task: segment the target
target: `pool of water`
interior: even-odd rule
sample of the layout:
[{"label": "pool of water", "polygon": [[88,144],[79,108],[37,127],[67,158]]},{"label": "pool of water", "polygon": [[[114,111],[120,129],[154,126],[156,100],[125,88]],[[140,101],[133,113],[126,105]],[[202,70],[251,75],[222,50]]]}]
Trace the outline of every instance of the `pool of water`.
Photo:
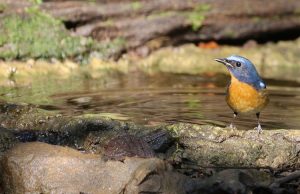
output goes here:
[{"label": "pool of water", "polygon": [[[42,108],[49,110],[55,110],[65,115],[98,114],[105,116],[109,116],[121,120],[133,121],[140,124],[149,125],[156,125],[168,123],[185,122],[199,124],[211,124],[219,126],[225,126],[230,124],[233,114],[225,101],[225,88],[229,79],[226,75],[207,74],[199,76],[171,74],[158,74],[150,76],[140,73],[134,73],[129,76],[122,76],[117,79],[112,79],[101,84],[96,80],[86,79],[76,83],[72,82],[72,87],[66,87],[64,82],[54,82],[55,86],[47,85],[31,91],[33,87],[20,87],[10,90],[10,94],[9,98],[14,98],[18,101],[22,101],[24,95],[33,96],[36,98],[42,98],[38,95],[45,95],[49,99],[48,103],[34,101],[30,102],[31,98],[27,98],[29,103],[36,103]],[[300,129],[300,84],[295,82],[290,82],[278,80],[266,80],[270,96],[270,102],[266,109],[261,113],[261,121],[263,128],[267,129],[284,128],[290,129],[291,128]],[[255,115],[240,115],[236,122],[238,129],[253,129],[257,124]],[[44,92],[48,88],[52,88],[50,93]],[[7,98],[7,91],[1,95]]]}]

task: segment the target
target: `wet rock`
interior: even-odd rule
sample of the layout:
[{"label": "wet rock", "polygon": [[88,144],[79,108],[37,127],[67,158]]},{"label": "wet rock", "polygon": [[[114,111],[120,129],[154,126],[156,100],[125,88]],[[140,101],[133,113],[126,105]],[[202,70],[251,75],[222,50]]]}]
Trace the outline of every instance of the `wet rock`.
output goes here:
[{"label": "wet rock", "polygon": [[122,160],[122,158],[126,156],[153,157],[154,152],[159,153],[163,153],[167,151],[170,146],[174,143],[174,139],[169,133],[169,132],[162,128],[158,129],[135,125],[131,123],[118,123],[121,124],[109,130],[104,130],[90,131],[84,141],[83,146],[84,150],[94,153],[106,153],[107,156],[112,159]]},{"label": "wet rock", "polygon": [[120,160],[124,160],[126,156],[127,157],[140,157],[145,158],[154,157],[155,155],[154,151],[152,149],[146,141],[145,141],[141,138],[131,135],[127,134],[127,135],[118,136],[118,137],[111,139],[107,145],[105,147],[105,155],[111,159]]},{"label": "wet rock", "polygon": [[1,183],[6,194],[15,193],[13,194],[26,193],[66,193],[70,194],[75,193],[113,193],[143,193],[147,192],[152,193],[184,193],[184,184],[187,178],[173,171],[170,165],[161,160],[153,158],[144,159],[140,158],[125,158],[124,162],[114,161],[105,161],[101,155],[88,154],[84,154],[70,148],[51,145],[43,143],[20,143],[6,153],[1,162]]},{"label": "wet rock", "polygon": [[[128,135],[130,136],[134,136],[141,139],[138,141],[144,141],[142,142],[146,143],[141,137],[145,135],[143,134],[148,132],[147,128],[142,126],[138,126],[132,123],[125,123],[103,118],[104,117],[95,117],[91,116],[93,117],[89,117],[89,122],[87,134],[88,134],[84,139],[82,146],[84,150],[88,152],[95,153],[99,153],[103,154],[105,151],[105,147],[116,138],[119,139],[122,139],[122,136],[125,137]],[[126,143],[124,142],[120,144],[120,145],[124,143],[125,145]],[[116,147],[118,147],[117,144]]]},{"label": "wet rock", "polygon": [[[126,123],[91,115],[85,115],[73,117],[56,116],[45,111],[24,105],[4,106],[0,115],[0,123],[8,129],[0,129],[0,147],[2,154],[6,151],[1,160],[0,178],[4,192],[9,193],[24,193],[25,191],[41,193],[80,193],[112,193],[112,188],[114,192],[135,193],[139,192],[186,193],[239,193],[251,191],[255,193],[267,193],[271,190],[265,186],[270,179],[258,179],[264,175],[259,172],[256,176],[248,171],[223,171],[211,176],[215,178],[205,179],[198,168],[208,166],[253,167],[299,167],[299,130],[266,130],[259,136],[255,130],[241,131],[205,125],[197,125],[180,123],[158,128],[139,126],[132,123]],[[18,141],[42,141],[54,144],[69,145],[78,148],[77,143],[83,142],[83,150],[87,152],[93,150],[97,153],[104,153],[112,159],[120,159],[124,162],[114,161],[106,161],[107,157],[101,155],[83,154],[72,149],[40,143],[30,143],[20,144],[7,151]],[[189,161],[194,167],[187,167],[173,171],[171,166],[158,159],[152,158],[129,158],[125,156],[153,157],[153,151],[167,153],[163,156],[168,158],[179,168]],[[199,177],[204,179],[189,179],[182,174]],[[178,158],[178,163],[174,162],[174,158]],[[110,145],[104,149],[104,145]]]},{"label": "wet rock", "polygon": [[152,132],[151,132],[142,138],[151,146],[151,148],[156,152],[164,152],[171,146],[175,139],[170,135],[168,131],[161,129],[159,129]]},{"label": "wet rock", "polygon": [[[260,167],[270,167],[275,168],[288,166],[300,168],[300,131],[296,129],[284,130],[285,129],[271,130],[266,130],[260,135],[254,130],[243,131],[217,127],[209,125],[197,125],[182,123],[170,125],[166,127],[154,128],[136,125],[133,123],[127,123],[101,117],[98,115],[83,115],[75,117],[58,116],[50,112],[35,108],[31,106],[21,105],[8,106],[2,105],[0,117],[0,124],[8,130],[12,131],[16,134],[20,141],[44,141],[52,144],[65,145],[77,148],[82,149],[88,152],[99,153],[103,153],[103,147],[111,140],[117,137],[128,134],[133,135],[146,141],[154,151],[167,153],[170,159],[174,158],[183,159],[195,162],[202,166],[227,166]],[[168,147],[175,138],[176,146]],[[171,138],[167,136],[171,134]]]},{"label": "wet rock", "polygon": [[92,99],[93,101],[92,97],[86,96],[82,97],[80,97],[68,99],[67,102],[68,103],[72,105],[78,106],[85,109],[89,108],[91,105]]},{"label": "wet rock", "polygon": [[299,168],[300,164],[299,151],[299,144],[300,130],[265,130],[259,136],[256,130],[251,130],[245,131],[216,127],[208,125],[196,125],[181,123],[168,126],[168,129],[172,132],[173,136],[178,138],[178,142],[182,147],[182,152],[175,151],[175,155],[178,153],[182,154],[178,157],[197,162],[200,166],[219,166],[252,167],[269,167],[276,168],[289,166]]},{"label": "wet rock", "polygon": [[100,131],[101,136],[106,133],[105,137],[110,137],[124,131],[125,126],[122,126],[119,122],[97,116],[87,116],[83,115],[79,117],[64,117],[49,111],[42,110],[30,105],[18,104],[7,104],[5,103],[0,105],[0,124],[4,127],[13,132],[19,140],[23,142],[34,141],[38,141],[61,145],[67,145],[73,147],[81,147],[86,137],[91,133]]},{"label": "wet rock", "polygon": [[249,193],[260,193],[271,194],[272,192],[268,187],[272,180],[270,176],[266,173],[255,170],[247,170],[231,169],[227,169],[229,170],[224,170],[205,180],[201,184],[197,192],[202,193],[210,194],[217,193],[231,194],[232,193],[240,194]]},{"label": "wet rock", "polygon": [[298,193],[300,192],[296,189],[299,189],[300,181],[300,170],[295,170],[294,172],[290,172],[286,171],[279,174],[279,177],[274,180],[272,184],[271,183],[269,187],[273,192],[273,194],[285,194],[289,193],[294,194],[294,193]]},{"label": "wet rock", "polygon": [[15,137],[13,133],[1,127],[0,128],[0,156],[1,156],[3,152],[14,146],[18,141]]}]

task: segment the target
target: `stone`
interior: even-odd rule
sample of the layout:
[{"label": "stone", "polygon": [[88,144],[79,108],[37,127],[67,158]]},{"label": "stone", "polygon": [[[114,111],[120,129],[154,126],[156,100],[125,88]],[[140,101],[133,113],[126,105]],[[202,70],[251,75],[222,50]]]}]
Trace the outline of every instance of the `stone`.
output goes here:
[{"label": "stone", "polygon": [[145,158],[154,157],[155,155],[154,151],[152,149],[148,144],[148,143],[141,138],[139,138],[133,135],[125,134],[127,135],[122,135],[111,139],[105,147],[105,154],[108,158],[118,160],[124,160],[126,156],[129,157],[136,157],[134,156]]},{"label": "stone", "polygon": [[264,194],[272,193],[268,186],[272,181],[272,179],[270,175],[264,172],[259,171],[254,169],[226,169],[228,170],[223,170],[208,178],[203,181],[198,189],[198,192],[207,194],[220,193],[230,194],[231,193],[266,193]]},{"label": "stone", "polygon": [[175,139],[168,133],[168,131],[162,129],[158,129],[150,133],[143,137],[143,138],[151,147],[155,152],[166,152],[169,147],[173,144]]},{"label": "stone", "polygon": [[101,155],[93,154],[86,154],[70,148],[38,142],[20,143],[8,151],[1,159],[1,184],[5,193],[10,194],[37,193],[66,193],[70,194],[87,193],[91,194],[124,193],[141,193],[145,192],[178,193],[184,193],[184,188],[185,176],[173,171],[171,166],[160,159],[152,158],[143,159],[134,157],[130,158],[125,158],[124,162],[114,161],[106,161]]},{"label": "stone", "polygon": [[4,128],[0,127],[0,156],[1,156],[3,152],[14,146],[18,141],[15,137],[13,133],[11,131],[7,130]]},{"label": "stone", "polygon": [[[178,143],[184,148],[184,153],[181,157],[189,161],[193,161],[202,166],[237,167],[269,167],[273,168],[288,167],[292,167],[299,168],[300,164],[299,151],[298,153],[299,144],[298,137],[300,137],[300,130],[287,130],[283,129],[269,130],[264,130],[262,134],[258,134],[256,130],[249,130],[245,131],[226,128],[216,127],[209,125],[196,125],[184,123],[179,123],[168,126],[169,131],[178,139]],[[181,154],[178,151],[174,154]]]}]

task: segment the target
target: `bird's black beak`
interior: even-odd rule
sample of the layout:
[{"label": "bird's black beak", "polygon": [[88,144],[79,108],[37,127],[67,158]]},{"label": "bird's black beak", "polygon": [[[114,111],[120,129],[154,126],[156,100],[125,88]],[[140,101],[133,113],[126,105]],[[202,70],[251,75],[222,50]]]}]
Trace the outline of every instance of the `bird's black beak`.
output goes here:
[{"label": "bird's black beak", "polygon": [[233,64],[232,66],[229,62],[226,61],[229,61],[225,58],[217,58],[214,60],[225,65],[228,67],[229,67],[233,68]]}]

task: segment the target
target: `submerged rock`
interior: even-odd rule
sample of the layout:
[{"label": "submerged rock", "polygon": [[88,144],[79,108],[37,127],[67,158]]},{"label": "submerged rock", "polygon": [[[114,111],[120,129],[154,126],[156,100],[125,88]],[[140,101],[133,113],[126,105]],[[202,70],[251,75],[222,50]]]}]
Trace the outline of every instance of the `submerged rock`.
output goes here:
[{"label": "submerged rock", "polygon": [[153,158],[144,159],[140,158],[125,158],[124,162],[112,161],[105,161],[101,155],[89,154],[84,154],[70,148],[51,145],[43,143],[20,143],[8,152],[1,160],[1,180],[5,193],[9,194],[34,193],[66,193],[70,194],[87,193],[113,193],[141,193],[146,192],[157,193],[184,193],[183,183],[188,179],[184,176],[172,171],[172,167],[161,160]]}]

